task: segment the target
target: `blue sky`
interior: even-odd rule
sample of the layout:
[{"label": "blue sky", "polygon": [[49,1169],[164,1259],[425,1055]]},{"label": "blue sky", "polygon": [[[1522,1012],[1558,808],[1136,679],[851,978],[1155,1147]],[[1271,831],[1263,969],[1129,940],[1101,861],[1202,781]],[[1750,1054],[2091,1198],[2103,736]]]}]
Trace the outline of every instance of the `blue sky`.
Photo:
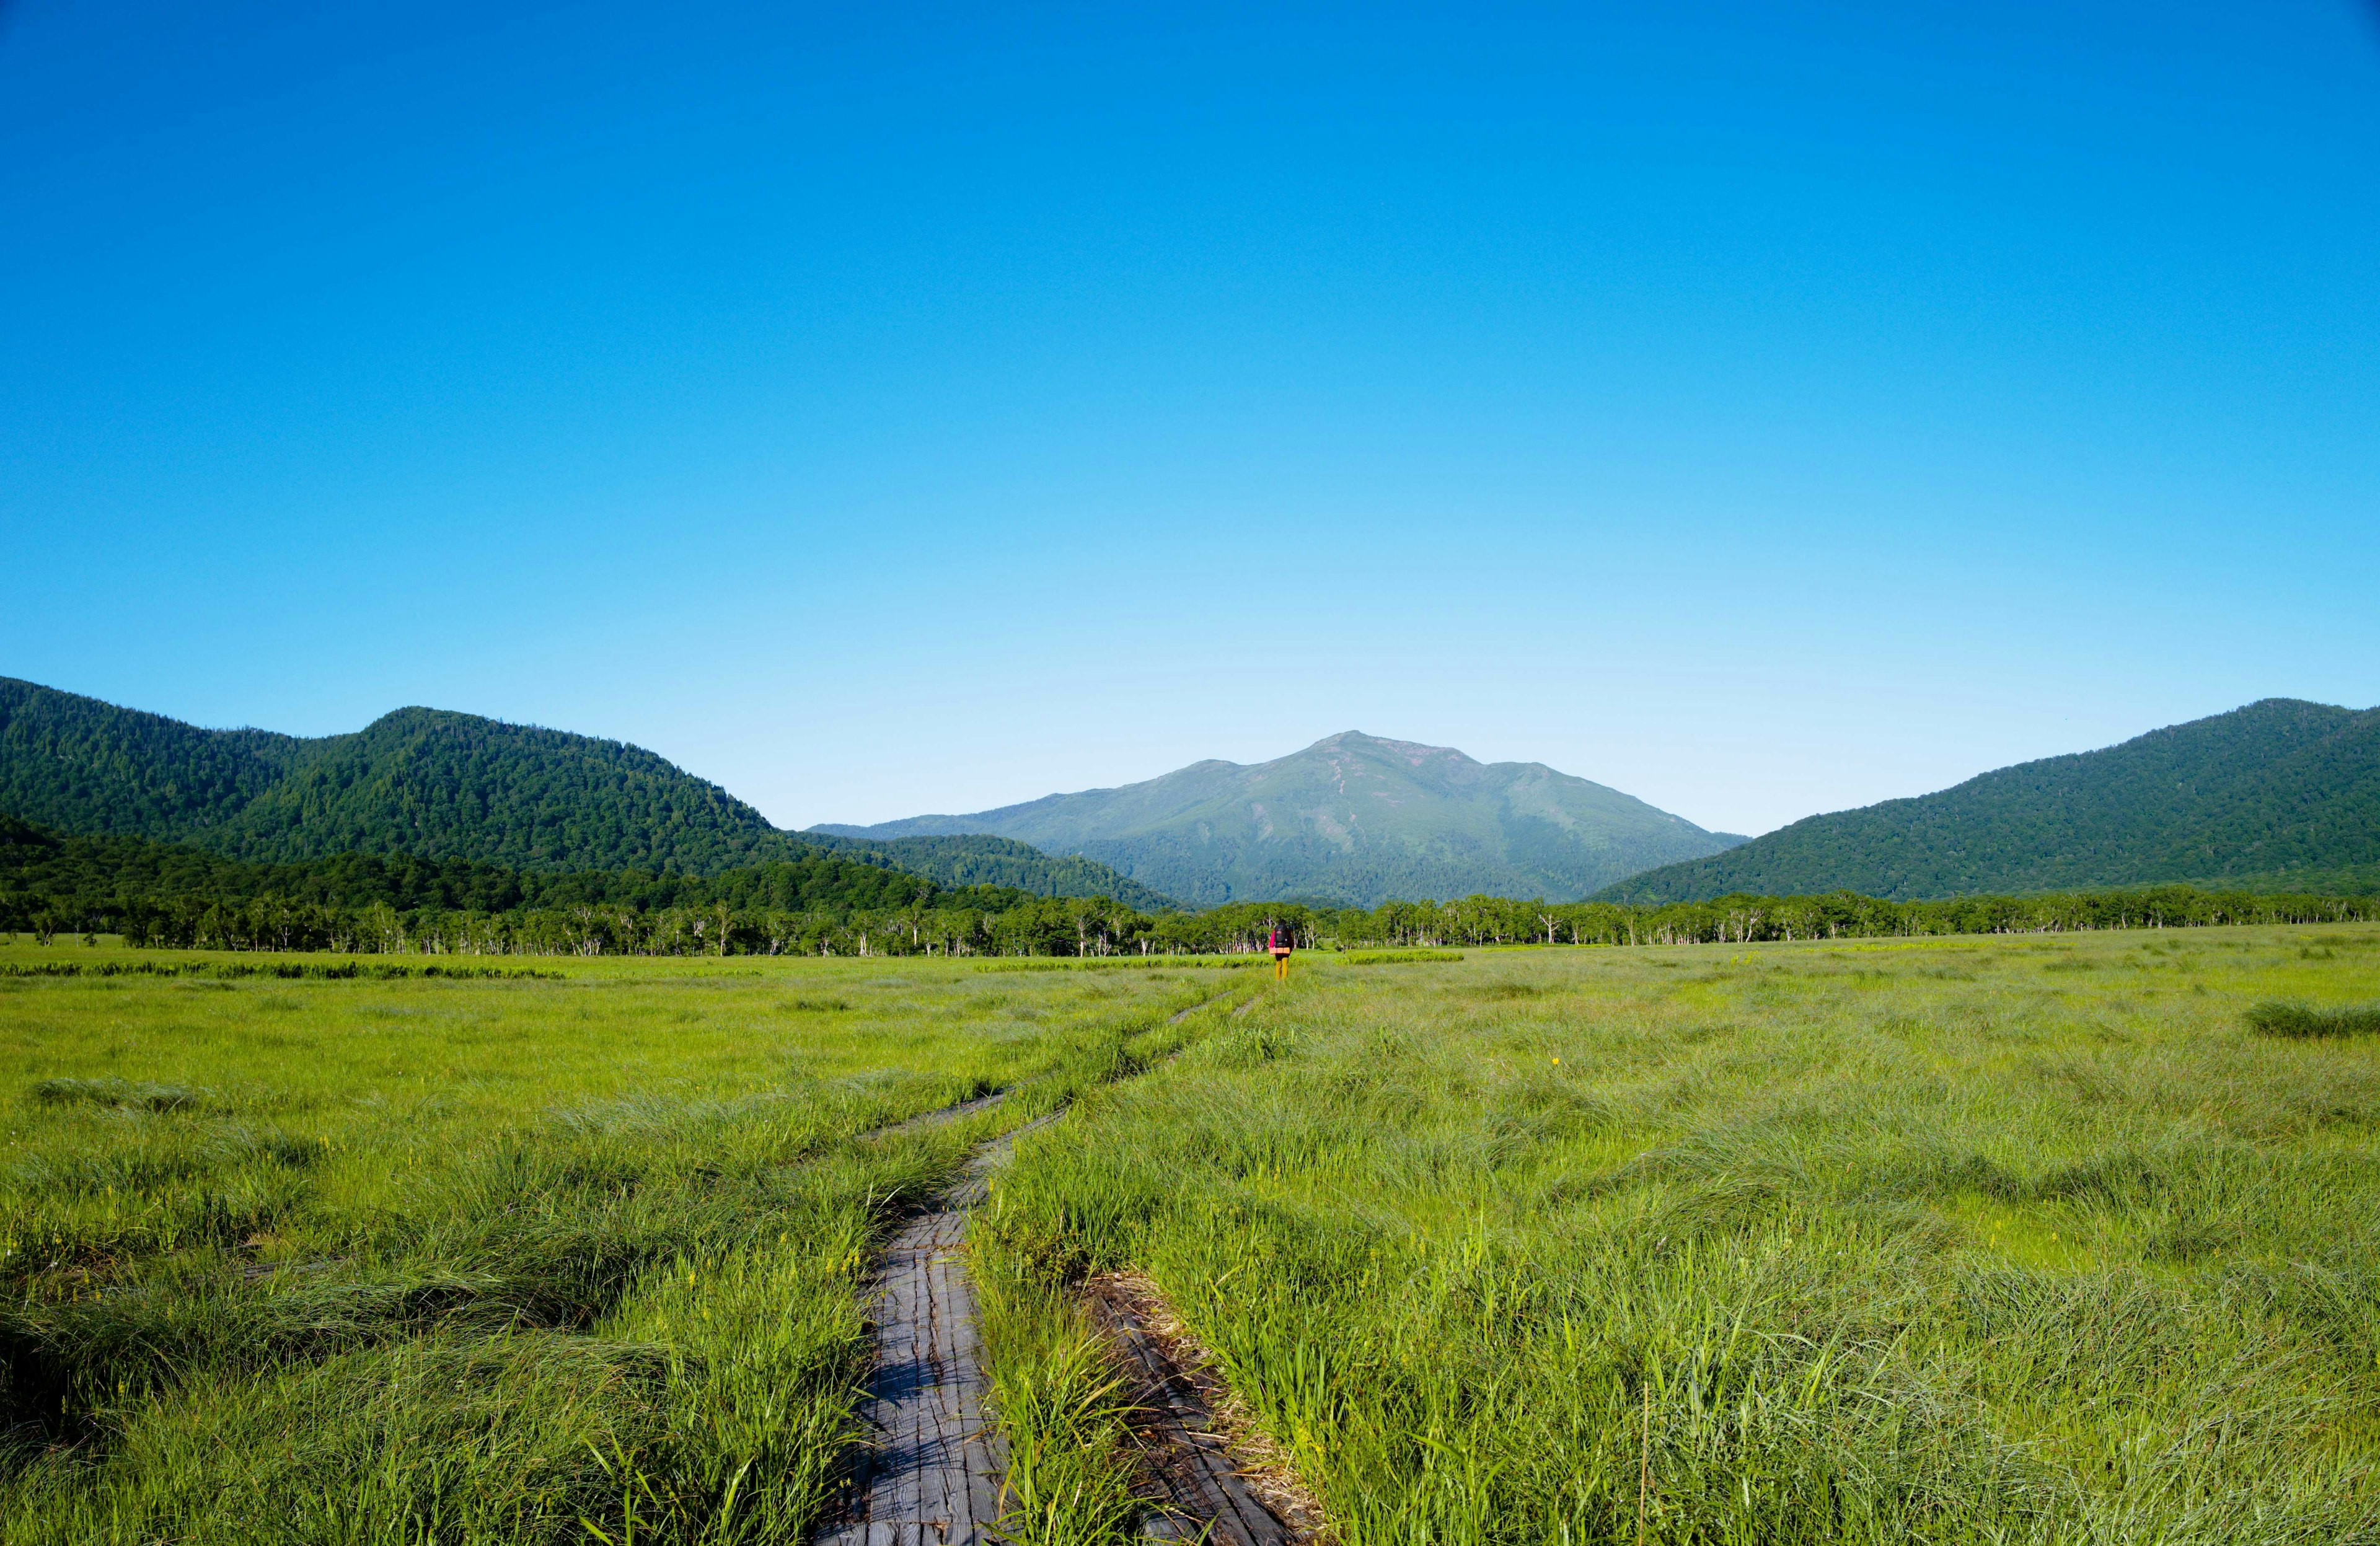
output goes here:
[{"label": "blue sky", "polygon": [[0,671],[210,724],[331,733],[417,702],[638,741],[793,825],[966,809],[1149,776],[1205,755],[1258,761],[1345,728],[1555,765],[1721,828],[1752,831],[2279,694],[2372,706],[2380,680],[2380,13],[2350,3],[1038,8],[17,3],[0,13]]}]

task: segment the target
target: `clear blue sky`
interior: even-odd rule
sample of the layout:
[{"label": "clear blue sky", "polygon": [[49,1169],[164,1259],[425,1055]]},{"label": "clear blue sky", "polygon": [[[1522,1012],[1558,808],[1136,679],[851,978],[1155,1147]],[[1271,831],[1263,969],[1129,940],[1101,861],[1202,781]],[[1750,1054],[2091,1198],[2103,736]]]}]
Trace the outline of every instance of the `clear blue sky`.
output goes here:
[{"label": "clear blue sky", "polygon": [[2380,702],[2380,16],[2358,3],[1079,8],[164,4],[18,0],[0,14],[0,671],[202,722],[326,734],[417,702],[636,740],[727,786],[788,826],[964,809],[1149,776],[1204,755],[1257,761],[1344,727],[1556,765],[1718,827],[1750,831],[2275,695]]}]

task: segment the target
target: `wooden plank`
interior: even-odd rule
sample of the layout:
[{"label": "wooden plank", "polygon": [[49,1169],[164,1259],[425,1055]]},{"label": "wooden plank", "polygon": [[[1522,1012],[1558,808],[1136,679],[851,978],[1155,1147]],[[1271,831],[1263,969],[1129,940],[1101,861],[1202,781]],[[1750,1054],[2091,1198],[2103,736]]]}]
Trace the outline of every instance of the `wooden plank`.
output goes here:
[{"label": "wooden plank", "polygon": [[1153,1510],[1140,1531],[1148,1539],[1204,1540],[1217,1546],[1288,1546],[1303,1538],[1250,1491],[1225,1437],[1217,1428],[1208,1398],[1196,1377],[1175,1363],[1150,1333],[1129,1296],[1107,1291],[1092,1297],[1094,1312],[1111,1335],[1136,1408],[1130,1426],[1141,1451],[1144,1495]]},{"label": "wooden plank", "polygon": [[[905,1222],[884,1250],[872,1310],[878,1355],[862,1413],[869,1435],[846,1464],[839,1503],[811,1538],[818,1546],[993,1546],[1006,1463],[1004,1442],[989,1421],[976,1308],[962,1257],[968,1210],[988,1198],[990,1176],[1012,1157],[1017,1140],[1058,1119],[1061,1109],[1029,1122],[979,1149],[953,1185],[929,1210]],[[1186,1535],[1232,1546],[1266,1546],[1293,1539],[1241,1486],[1212,1425],[1185,1407],[1174,1418],[1164,1443],[1182,1447],[1175,1463],[1201,1479],[1156,1516],[1167,1532],[1195,1515],[1200,1520]],[[1006,1098],[1002,1092],[910,1119],[883,1132],[909,1130],[957,1119]],[[1161,1392],[1163,1354],[1144,1336],[1150,1390]],[[1237,991],[1227,989],[1172,1017],[1178,1021]],[[1196,1403],[1196,1387],[1181,1382]]]},{"label": "wooden plank", "polygon": [[988,1196],[988,1176],[1012,1155],[1016,1139],[1057,1118],[1053,1112],[982,1148],[935,1208],[905,1222],[884,1249],[872,1310],[879,1356],[862,1412],[870,1436],[846,1467],[842,1505],[813,1537],[822,1546],[991,1546],[1005,1454],[984,1412],[986,1390],[973,1298],[962,1258],[967,1208]]}]

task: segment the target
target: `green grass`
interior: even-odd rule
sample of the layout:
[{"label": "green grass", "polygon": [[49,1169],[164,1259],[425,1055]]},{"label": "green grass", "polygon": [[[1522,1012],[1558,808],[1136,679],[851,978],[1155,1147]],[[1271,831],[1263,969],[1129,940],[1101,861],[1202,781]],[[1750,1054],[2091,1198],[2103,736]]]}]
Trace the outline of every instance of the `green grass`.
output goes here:
[{"label": "green grass", "polygon": [[2274,1000],[2260,1003],[2248,1012],[2247,1022],[2255,1030],[2270,1035],[2299,1037],[2363,1034],[2380,1032],[2380,1004],[2368,1004],[2317,1007],[2301,1002]]},{"label": "green grass", "polygon": [[[0,1536],[16,1542],[797,1540],[851,1425],[867,1355],[860,1298],[884,1226],[985,1135],[1074,1097],[1074,1116],[1026,1140],[976,1232],[995,1401],[1011,1443],[1011,1532],[1030,1546],[1125,1539],[1135,1512],[1117,1390],[1075,1292],[1087,1273],[1132,1266],[1152,1277],[1351,1541],[2327,1541],[2380,1540],[2380,1040],[2272,1031],[2272,1004],[2335,1031],[2380,996],[2380,931],[2352,926],[1783,945],[1481,951],[1415,972],[1294,969],[1288,983],[1203,971],[978,972],[970,962],[724,960],[553,961],[556,979],[223,976],[135,973],[0,977]],[[947,1129],[867,1139],[886,1122],[1007,1084],[1019,1097]],[[0,965],[133,960],[114,948],[0,946]],[[1170,1018],[1218,993],[1250,1012]]]},{"label": "green grass", "polygon": [[1240,970],[1272,964],[1269,956],[1243,954],[1216,956],[1151,956],[1002,959],[975,961],[973,971],[990,973],[1113,971]]},{"label": "green grass", "polygon": [[1014,1540],[1043,1546],[1124,1539],[1140,1513],[1132,1494],[1131,1439],[1126,1427],[1129,1399],[1099,1333],[1062,1283],[1028,1270],[1012,1257],[990,1257],[978,1249],[974,1265],[986,1359],[992,1377],[992,1402],[1009,1446],[1002,1529]]},{"label": "green grass", "polygon": [[1424,973],[1306,972],[1149,1077],[1093,1094],[1069,1121],[1027,1141],[978,1227],[978,1272],[1018,1310],[993,1347],[996,1383],[1040,1400],[1020,1448],[1062,1486],[1018,1533],[1036,1543],[1122,1539],[1114,1497],[1127,1457],[1104,1419],[1096,1371],[1070,1368],[1073,1285],[1096,1270],[1146,1271],[1325,1504],[1345,1542],[2328,1542],[2380,1540],[2380,1042],[2261,1034],[2248,1019],[2266,1000],[2338,1007],[2380,997],[2380,935],[2366,927],[1487,953]]},{"label": "green grass", "polygon": [[[128,960],[116,954],[85,960],[67,955],[33,961],[0,961],[0,977],[93,977],[139,976],[233,980],[265,978],[280,980],[396,980],[409,978],[444,978],[452,980],[563,980],[567,973],[536,968],[355,960],[329,960],[296,958],[193,960],[200,952],[177,952],[176,960]],[[9,936],[0,935],[0,944],[9,943]]]},{"label": "green grass", "polygon": [[[868,1353],[858,1307],[884,1224],[989,1132],[1177,1049],[1190,1030],[1168,1016],[1217,992],[1209,972],[983,977],[961,966],[743,959],[557,963],[557,979],[0,976],[0,1516],[7,1541],[770,1541],[799,1539],[850,1423]],[[949,1128],[879,1140],[857,1136],[901,1117],[1014,1083],[1019,1097]],[[0,947],[8,965],[60,960],[69,948]],[[74,946],[88,965],[130,958]]]}]

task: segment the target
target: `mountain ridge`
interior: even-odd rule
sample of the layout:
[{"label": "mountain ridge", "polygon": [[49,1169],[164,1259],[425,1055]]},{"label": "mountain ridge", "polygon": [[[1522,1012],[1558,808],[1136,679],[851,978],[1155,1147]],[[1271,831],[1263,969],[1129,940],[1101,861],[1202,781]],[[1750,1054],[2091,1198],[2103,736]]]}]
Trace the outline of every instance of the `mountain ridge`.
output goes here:
[{"label": "mountain ridge", "polygon": [[1851,890],[1898,900],[2186,882],[2227,887],[2252,878],[2267,887],[2310,882],[2353,888],[2380,881],[2380,711],[2270,697],[2230,711],[2152,731],[2115,745],[1996,768],[1934,793],[1807,817],[1728,852],[1633,876],[1598,891],[1599,900],[1644,903],[1705,900],[1734,892],[1779,895]]},{"label": "mountain ridge", "polygon": [[1482,893],[1571,900],[1641,868],[1723,848],[1739,838],[1710,832],[1616,790],[1535,763],[1480,763],[1457,750],[1347,731],[1279,758],[1249,766],[1208,758],[1135,784],[1062,793],[968,815],[919,816],[866,827],[821,823],[808,832],[879,839],[971,832],[1015,838],[1050,852],[1083,854],[1195,905],[1308,896],[1368,906],[1391,898]]},{"label": "mountain ridge", "polygon": [[193,844],[249,863],[291,863],[351,852],[466,860],[531,871],[648,871],[663,875],[706,875],[834,851],[851,860],[909,872],[951,887],[994,883],[1046,895],[1105,894],[1144,910],[1170,900],[1079,856],[1049,857],[1011,840],[967,838],[900,845],[826,842],[781,829],[730,792],[633,743],[414,706],[389,712],[358,731],[310,739],[250,729],[216,731],[18,680],[0,677],[0,812],[66,833],[136,837]]}]

